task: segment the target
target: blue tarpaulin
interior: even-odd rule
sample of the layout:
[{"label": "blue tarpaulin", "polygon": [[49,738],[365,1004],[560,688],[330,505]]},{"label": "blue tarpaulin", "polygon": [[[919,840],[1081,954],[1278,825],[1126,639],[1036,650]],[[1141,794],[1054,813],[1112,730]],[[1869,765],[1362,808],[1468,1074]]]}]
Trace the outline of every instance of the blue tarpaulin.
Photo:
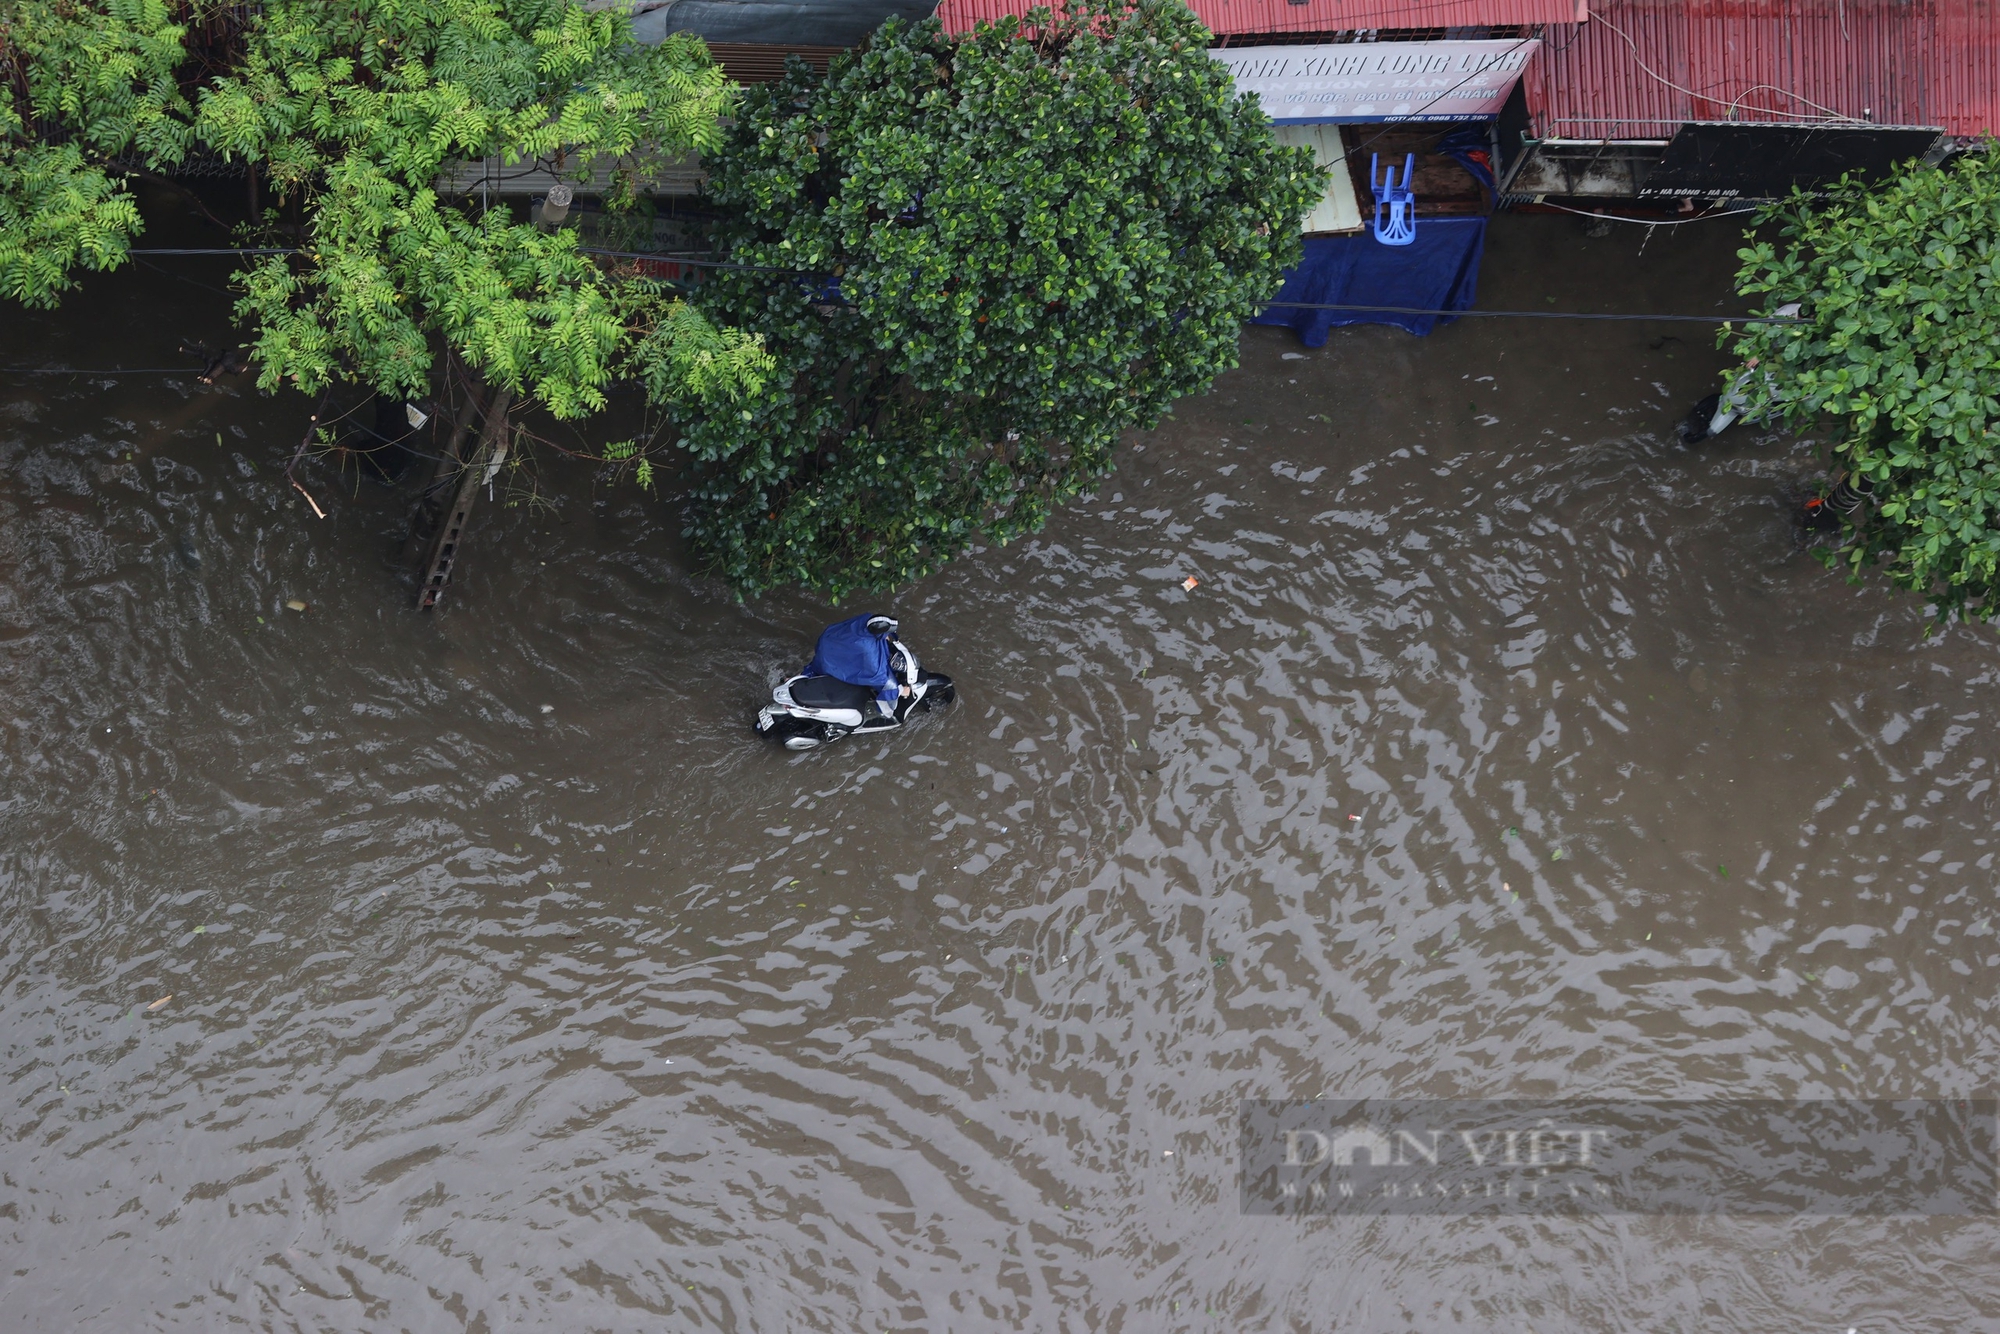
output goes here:
[{"label": "blue tarpaulin", "polygon": [[[1384,246],[1366,232],[1348,236],[1305,238],[1303,263],[1289,273],[1276,300],[1330,305],[1385,306],[1422,310],[1464,310],[1474,303],[1486,218],[1419,219],[1414,242],[1406,246]],[[1360,323],[1387,323],[1423,337],[1444,317],[1347,310],[1318,310],[1271,306],[1251,322],[1295,329],[1306,347],[1324,346],[1331,327]]]},{"label": "blue tarpaulin", "polygon": [[878,698],[893,707],[899,693],[897,684],[892,680],[889,639],[885,636],[872,633],[867,629],[873,613],[853,617],[828,627],[819,638],[814,657],[805,670],[806,675],[831,676],[848,684],[873,689]]}]

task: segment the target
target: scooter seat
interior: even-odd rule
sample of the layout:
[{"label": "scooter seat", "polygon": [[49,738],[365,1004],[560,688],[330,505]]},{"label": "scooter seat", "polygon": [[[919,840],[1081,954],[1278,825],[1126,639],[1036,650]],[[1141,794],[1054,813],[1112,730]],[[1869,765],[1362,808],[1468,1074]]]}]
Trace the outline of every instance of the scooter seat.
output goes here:
[{"label": "scooter seat", "polygon": [[791,699],[798,706],[809,709],[845,709],[861,711],[865,716],[876,712],[876,693],[867,687],[853,685],[831,676],[812,676],[793,681],[788,688]]}]

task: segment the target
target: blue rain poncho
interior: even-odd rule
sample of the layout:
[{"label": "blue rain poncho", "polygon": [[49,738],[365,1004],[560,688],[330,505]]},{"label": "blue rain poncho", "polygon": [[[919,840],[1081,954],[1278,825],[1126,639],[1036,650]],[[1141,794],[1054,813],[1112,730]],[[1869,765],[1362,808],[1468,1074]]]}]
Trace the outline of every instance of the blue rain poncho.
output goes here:
[{"label": "blue rain poncho", "polygon": [[820,636],[814,657],[805,669],[805,674],[831,676],[848,684],[873,689],[884,714],[892,714],[899,698],[900,686],[891,669],[889,636],[870,633],[867,623],[878,614],[870,613],[853,617],[830,626]]}]

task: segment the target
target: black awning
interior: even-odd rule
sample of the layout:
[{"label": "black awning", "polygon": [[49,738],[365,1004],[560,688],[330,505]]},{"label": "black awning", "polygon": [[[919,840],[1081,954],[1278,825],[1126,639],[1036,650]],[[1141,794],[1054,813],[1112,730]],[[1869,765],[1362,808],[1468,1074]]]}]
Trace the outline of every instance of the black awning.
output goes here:
[{"label": "black awning", "polygon": [[634,33],[642,43],[656,44],[672,33],[694,33],[713,43],[789,46],[851,47],[858,44],[893,16],[913,22],[931,16],[937,0],[676,0],[634,17]]},{"label": "black awning", "polygon": [[1827,186],[1849,171],[1872,183],[1897,172],[1908,160],[1924,158],[1937,147],[1944,131],[1936,127],[1890,126],[1859,122],[1787,123],[1755,122],[1693,122],[1682,125],[1666,148],[1665,155],[1637,191],[1641,198],[1707,197],[1784,198],[1797,186],[1810,190]]}]

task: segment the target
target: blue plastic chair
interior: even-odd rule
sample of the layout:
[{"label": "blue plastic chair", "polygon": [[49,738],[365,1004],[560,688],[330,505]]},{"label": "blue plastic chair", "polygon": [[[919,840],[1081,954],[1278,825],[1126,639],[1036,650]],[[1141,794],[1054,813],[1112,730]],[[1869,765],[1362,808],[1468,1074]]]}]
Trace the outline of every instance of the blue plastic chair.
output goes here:
[{"label": "blue plastic chair", "polygon": [[1375,204],[1372,232],[1378,243],[1391,246],[1406,246],[1415,241],[1414,197],[1411,187],[1414,168],[1414,153],[1407,156],[1400,184],[1392,162],[1378,177],[1379,154],[1371,154],[1370,182]]}]

